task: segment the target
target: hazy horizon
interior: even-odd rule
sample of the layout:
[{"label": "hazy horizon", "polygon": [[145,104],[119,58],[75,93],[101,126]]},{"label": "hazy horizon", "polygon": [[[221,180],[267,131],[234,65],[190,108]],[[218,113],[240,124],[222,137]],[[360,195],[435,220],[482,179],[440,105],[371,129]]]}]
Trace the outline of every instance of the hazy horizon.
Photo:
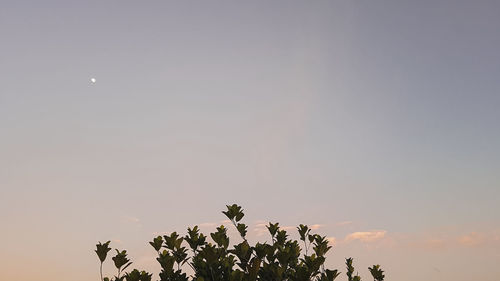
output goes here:
[{"label": "hazy horizon", "polygon": [[292,229],[300,223],[311,225],[335,244],[326,264],[345,272],[344,259],[351,255],[362,278],[369,281],[367,267],[379,263],[386,272],[387,280],[473,280],[496,281],[500,273],[500,73],[500,1],[325,1],[101,1],[46,1],[0,1],[0,217],[2,222],[0,259],[2,280],[73,281],[99,280],[98,260],[93,251],[97,241],[112,240],[113,248],[128,249],[135,267],[157,271],[154,250],[147,244],[156,234],[174,231],[185,233],[187,227],[199,224],[206,233],[226,219],[221,212],[226,204],[237,203],[244,207],[251,241],[267,239],[261,223],[272,221]]}]

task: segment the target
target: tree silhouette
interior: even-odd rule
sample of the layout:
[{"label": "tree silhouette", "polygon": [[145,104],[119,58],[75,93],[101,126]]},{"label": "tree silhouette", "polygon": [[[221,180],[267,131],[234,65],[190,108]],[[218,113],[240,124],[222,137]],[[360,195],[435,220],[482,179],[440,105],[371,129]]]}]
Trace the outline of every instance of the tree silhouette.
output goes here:
[{"label": "tree silhouette", "polygon": [[[157,260],[161,267],[159,275],[159,281],[307,281],[334,281],[340,274],[338,269],[325,269],[326,254],[332,247],[325,236],[311,233],[311,229],[307,225],[300,224],[297,228],[300,237],[300,241],[289,239],[286,231],[280,228],[279,223],[268,223],[267,229],[271,237],[271,243],[257,243],[251,246],[246,237],[248,226],[241,222],[244,216],[242,207],[234,204],[226,206],[227,210],[222,212],[231,222],[239,233],[242,241],[230,247],[230,239],[227,233],[227,229],[222,225],[216,228],[216,232],[209,233],[213,243],[208,241],[206,236],[200,232],[198,226],[187,229],[187,235],[181,236],[176,232],[155,238],[149,243],[158,254]],[[125,269],[132,264],[128,258],[125,250],[121,251],[116,250],[117,254],[112,259],[117,269],[117,274],[112,281],[152,281],[152,274],[135,269],[121,276]],[[96,252],[100,261],[101,281],[111,281],[107,277],[102,277],[102,266],[110,249],[109,241],[103,244],[98,243]],[[349,257],[346,261],[348,281],[361,281],[360,275],[354,275],[353,259]],[[375,265],[369,269],[375,281],[383,281],[384,275],[379,265]],[[194,271],[189,277],[182,267],[185,263]],[[185,247],[186,242],[189,248]]]}]

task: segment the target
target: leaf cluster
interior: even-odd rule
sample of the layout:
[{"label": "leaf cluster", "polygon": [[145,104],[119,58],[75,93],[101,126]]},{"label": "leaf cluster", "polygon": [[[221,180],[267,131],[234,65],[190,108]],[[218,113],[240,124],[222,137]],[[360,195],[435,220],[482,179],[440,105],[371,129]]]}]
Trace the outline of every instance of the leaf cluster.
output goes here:
[{"label": "leaf cluster", "polygon": [[[265,242],[251,245],[246,238],[248,226],[242,222],[244,215],[242,207],[234,204],[226,206],[226,210],[222,212],[232,223],[241,237],[241,241],[230,247],[230,239],[225,226],[221,225],[212,233],[207,236],[200,232],[198,225],[187,229],[186,236],[180,236],[177,232],[173,232],[169,235],[159,236],[149,243],[159,255],[156,259],[160,266],[159,281],[310,281],[333,281],[342,273],[336,269],[329,269],[325,268],[326,255],[332,247],[326,237],[311,233],[311,229],[307,226],[302,224],[297,227],[300,239],[296,240],[290,239],[286,230],[280,228],[279,223],[268,223],[267,229],[271,239],[269,243]],[[101,281],[151,281],[152,274],[135,269],[120,277],[121,273],[131,264],[125,250],[121,251],[116,250],[116,255],[112,258],[118,273],[113,279],[101,277]],[[102,265],[110,249],[109,241],[103,244],[98,243],[96,252]],[[359,275],[354,275],[353,258],[347,258],[346,263],[348,281],[361,281]],[[369,269],[375,281],[383,281],[384,275],[378,264]],[[185,272],[188,265],[191,270],[190,275]]]}]

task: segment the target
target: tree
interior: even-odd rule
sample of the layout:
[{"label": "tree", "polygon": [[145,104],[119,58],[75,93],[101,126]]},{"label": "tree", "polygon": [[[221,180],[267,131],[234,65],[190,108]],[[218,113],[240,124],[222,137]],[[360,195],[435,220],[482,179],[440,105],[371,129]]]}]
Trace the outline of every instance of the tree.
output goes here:
[{"label": "tree", "polygon": [[[235,204],[226,206],[227,210],[222,213],[231,221],[241,237],[241,242],[229,247],[230,243],[226,228],[222,225],[216,228],[215,232],[209,234],[213,243],[208,241],[206,236],[200,232],[198,226],[188,228],[186,236],[181,236],[176,232],[155,238],[149,243],[158,254],[157,260],[161,267],[159,275],[159,281],[308,281],[334,281],[340,274],[338,269],[325,269],[326,254],[332,247],[325,236],[313,234],[308,226],[301,224],[297,228],[300,237],[300,241],[289,239],[286,231],[280,228],[279,223],[268,223],[267,229],[271,237],[271,243],[257,243],[251,246],[246,237],[248,226],[241,222],[244,216],[241,206]],[[117,274],[112,281],[151,281],[153,274],[135,269],[121,276],[125,269],[132,264],[128,258],[125,250],[121,251],[116,250],[116,255],[112,258],[117,269]],[[100,261],[101,281],[110,281],[110,279],[102,276],[102,266],[110,249],[109,241],[103,244],[98,243],[96,252]],[[352,258],[346,259],[348,281],[360,281],[360,277],[353,274]],[[384,275],[378,264],[369,269],[375,281],[383,281]],[[185,263],[192,269],[193,273],[189,276],[182,270]]]}]

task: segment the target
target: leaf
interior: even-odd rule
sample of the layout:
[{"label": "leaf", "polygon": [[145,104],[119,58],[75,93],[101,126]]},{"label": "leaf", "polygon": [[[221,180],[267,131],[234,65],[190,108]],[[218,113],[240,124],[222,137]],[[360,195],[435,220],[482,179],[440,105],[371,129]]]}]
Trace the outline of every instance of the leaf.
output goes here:
[{"label": "leaf", "polygon": [[129,262],[129,263],[125,265],[122,269],[123,270],[124,270],[132,264],[132,262]]},{"label": "leaf", "polygon": [[247,228],[248,228],[245,224],[239,223],[237,225],[237,229],[240,234],[244,239],[245,237],[247,232]]},{"label": "leaf", "polygon": [[368,268],[373,278],[377,281],[383,281],[385,277],[384,272],[385,271],[381,270],[380,265],[372,265],[374,266],[370,268],[370,267]]},{"label": "leaf", "polygon": [[96,243],[96,249],[95,251],[98,256],[98,257],[102,264],[104,262],[107,256],[107,253],[112,249],[109,247],[110,241],[108,241],[103,244],[102,245],[100,241],[97,245]]},{"label": "leaf", "polygon": [[156,236],[158,237],[154,238],[152,242],[149,242],[149,243],[157,252],[160,251],[161,248],[163,244],[163,240],[161,236]]}]

